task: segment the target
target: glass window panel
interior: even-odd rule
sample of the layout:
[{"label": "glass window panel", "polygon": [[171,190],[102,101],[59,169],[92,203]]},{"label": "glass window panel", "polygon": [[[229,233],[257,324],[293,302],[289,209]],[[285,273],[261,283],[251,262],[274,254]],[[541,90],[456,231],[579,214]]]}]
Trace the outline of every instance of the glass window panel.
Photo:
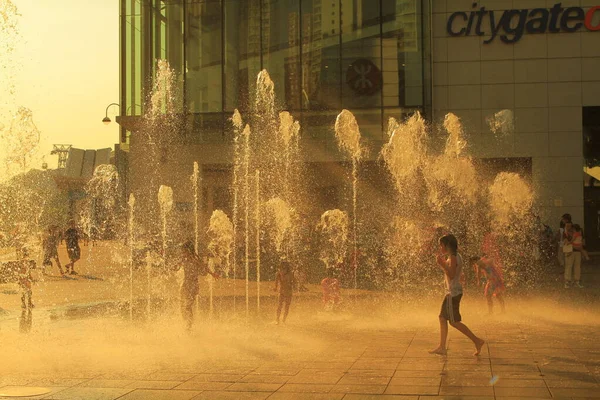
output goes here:
[{"label": "glass window panel", "polygon": [[382,72],[382,54],[379,19],[380,13],[380,4],[367,1],[360,0],[358,1],[342,1],[342,64],[341,68],[342,84],[342,107],[351,110],[357,119],[363,137],[380,140],[382,136],[381,111],[383,83]]},{"label": "glass window panel", "polygon": [[300,5],[299,0],[262,0],[262,50],[263,68],[268,71],[275,85],[276,96],[279,103],[284,109],[300,109],[300,64],[299,41],[299,19]]},{"label": "glass window panel", "polygon": [[[380,7],[378,3],[369,5],[361,0],[356,2],[348,1],[342,1],[342,65],[341,72],[343,80],[342,89],[342,107],[347,108],[368,108],[381,106],[382,90],[382,75],[380,25],[373,22],[373,15],[377,15],[375,21],[379,20]],[[362,12],[368,10],[367,20]],[[363,25],[363,21],[371,23]]]},{"label": "glass window panel", "polygon": [[384,83],[383,94],[383,103],[384,107],[395,106],[411,107],[423,105],[423,64],[421,26],[422,17],[421,2],[414,0],[384,0],[382,32],[383,78]]},{"label": "glass window panel", "polygon": [[122,20],[122,29],[121,33],[124,37],[123,61],[125,70],[122,73],[122,82],[121,111],[126,115],[135,112],[136,106],[139,114],[141,111],[140,107],[142,94],[142,61],[141,46],[142,42],[141,23],[141,9],[140,0],[124,0],[125,10],[125,14]]},{"label": "glass window panel", "polygon": [[237,108],[241,111],[248,110],[255,92],[257,76],[261,69],[260,50],[260,0],[230,0],[224,2],[225,38],[225,74],[224,78],[225,94],[225,109],[230,112]]},{"label": "glass window panel", "polygon": [[221,2],[212,2],[191,3],[186,6],[187,19],[186,46],[186,99],[189,111],[194,113],[219,112],[223,110],[222,85],[222,43]]},{"label": "glass window panel", "polygon": [[302,106],[304,110],[312,110],[317,111],[341,109],[340,38],[340,0],[301,0],[302,52]]}]

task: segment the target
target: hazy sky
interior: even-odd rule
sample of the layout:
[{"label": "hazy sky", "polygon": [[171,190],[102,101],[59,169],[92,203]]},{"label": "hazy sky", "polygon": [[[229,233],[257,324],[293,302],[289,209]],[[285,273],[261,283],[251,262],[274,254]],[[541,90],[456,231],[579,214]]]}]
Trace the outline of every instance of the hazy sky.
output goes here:
[{"label": "hazy sky", "polygon": [[[119,101],[119,0],[11,0],[20,13],[19,24],[20,39],[16,42],[14,59],[18,65],[14,74],[15,95],[14,106],[23,106],[32,110],[34,121],[41,132],[44,152],[48,154],[52,143],[69,144],[81,148],[98,148],[111,147],[118,142],[118,126],[114,120],[119,108],[114,106],[109,109],[109,116],[114,121],[106,127],[102,122],[107,104]],[[47,155],[45,159],[52,166],[56,161],[56,156]]]}]

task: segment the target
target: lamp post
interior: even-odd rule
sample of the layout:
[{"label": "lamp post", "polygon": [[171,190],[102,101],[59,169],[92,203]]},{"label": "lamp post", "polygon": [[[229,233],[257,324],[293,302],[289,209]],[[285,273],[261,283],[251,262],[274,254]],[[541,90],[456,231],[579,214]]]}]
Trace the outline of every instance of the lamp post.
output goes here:
[{"label": "lamp post", "polygon": [[[108,116],[108,110],[111,106],[115,105],[120,107],[121,106],[117,103],[112,103],[107,106],[106,111],[105,117],[102,120],[102,122],[106,125],[110,124],[112,122],[110,118]],[[141,106],[137,104],[133,105],[131,105],[127,108],[125,116],[126,115],[127,115],[132,107],[140,107],[140,111],[141,110]],[[1,131],[1,127],[0,125],[0,129]],[[135,113],[135,108],[134,111]]]},{"label": "lamp post", "polygon": [[102,122],[106,125],[110,124],[111,123],[111,119],[108,116],[108,110],[111,106],[115,105],[120,107],[121,106],[117,103],[112,103],[107,106],[105,116],[102,120]]}]

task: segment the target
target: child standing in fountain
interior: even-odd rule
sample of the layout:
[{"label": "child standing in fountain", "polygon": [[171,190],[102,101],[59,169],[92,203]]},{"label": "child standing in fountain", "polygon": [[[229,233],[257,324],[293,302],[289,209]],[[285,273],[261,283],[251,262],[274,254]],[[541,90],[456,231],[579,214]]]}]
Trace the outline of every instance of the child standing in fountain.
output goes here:
[{"label": "child standing in fountain", "polygon": [[64,274],[58,255],[58,245],[60,241],[57,227],[52,226],[48,228],[48,229],[42,241],[43,252],[44,256],[42,265],[43,265],[42,273],[46,274],[45,267],[52,267],[52,259],[56,262],[61,275],[65,275]]},{"label": "child standing in fountain", "polygon": [[[184,272],[184,276],[180,294],[181,298],[181,312],[186,324],[187,330],[191,329],[193,322],[193,308],[199,294],[199,276],[204,276],[210,272],[206,266],[195,252],[194,245],[190,240],[182,246],[181,258],[181,262]],[[210,273],[217,279],[218,275]]]},{"label": "child standing in fountain", "polygon": [[31,264],[33,261],[28,260],[28,252],[26,248],[21,248],[20,251],[19,270],[18,275],[18,283],[21,290],[22,310],[31,310],[34,306],[32,299],[32,288],[33,278],[31,274]]},{"label": "child standing in fountain", "polygon": [[279,297],[276,323],[279,324],[282,308],[284,307],[283,323],[285,323],[288,315],[290,305],[292,300],[294,281],[293,273],[290,266],[289,262],[283,261],[276,276],[274,292],[279,290]]},{"label": "child standing in fountain", "polygon": [[67,252],[71,263],[65,264],[66,274],[76,275],[77,273],[74,269],[74,265],[80,258],[79,234],[76,228],[74,221],[70,221],[70,228],[65,231],[65,240],[67,248]]},{"label": "child standing in fountain", "polygon": [[440,326],[440,345],[429,353],[442,355],[446,355],[446,346],[448,331],[448,323],[473,341],[476,349],[474,355],[479,355],[484,344],[484,340],[479,338],[465,325],[461,322],[460,307],[460,301],[462,297],[462,286],[460,281],[462,273],[462,267],[463,263],[461,255],[458,252],[458,242],[454,235],[449,234],[439,238],[440,250],[437,256],[437,263],[444,273],[446,289],[446,295],[442,304],[441,311],[439,316]]},{"label": "child standing in fountain", "polygon": [[337,279],[334,275],[334,268],[327,268],[327,277],[322,280],[321,283],[323,295],[323,304],[325,310],[331,310],[335,308],[341,301],[339,288],[339,283]]},{"label": "child standing in fountain", "polygon": [[501,271],[499,269],[492,260],[486,257],[473,257],[469,260],[474,267],[476,272],[477,286],[479,286],[481,281],[480,279],[482,274],[486,277],[486,283],[484,293],[487,300],[489,314],[493,314],[493,302],[492,297],[496,297],[501,307],[501,312],[505,313],[505,305],[503,295],[505,288],[504,282]]}]

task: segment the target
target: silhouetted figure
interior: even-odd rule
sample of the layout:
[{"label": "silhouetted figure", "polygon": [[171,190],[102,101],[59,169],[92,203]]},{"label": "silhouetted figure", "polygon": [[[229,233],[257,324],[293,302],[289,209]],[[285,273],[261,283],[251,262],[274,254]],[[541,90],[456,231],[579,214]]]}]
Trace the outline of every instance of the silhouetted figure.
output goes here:
[{"label": "silhouetted figure", "polygon": [[279,325],[282,308],[284,308],[283,322],[285,323],[288,315],[293,294],[294,278],[289,262],[283,261],[276,277],[274,291],[279,291],[279,299],[277,311],[277,318],[276,323]]},{"label": "silhouetted figure", "polygon": [[22,248],[20,252],[21,259],[18,261],[19,265],[18,278],[18,284],[21,290],[22,309],[27,310],[32,309],[34,306],[32,299],[32,289],[33,279],[31,273],[32,264],[35,265],[33,261],[28,259],[28,252],[26,248]]},{"label": "silhouetted figure", "polygon": [[56,263],[61,275],[65,275],[64,274],[58,255],[58,245],[60,241],[58,230],[55,226],[48,227],[48,229],[42,241],[43,252],[44,256],[42,266],[43,264],[43,273],[46,274],[45,267],[52,267],[52,261],[53,259]]},{"label": "silhouetted figure", "polygon": [[218,279],[218,274],[214,274],[209,271],[206,265],[195,252],[193,243],[189,241],[182,246],[180,261],[184,271],[184,277],[180,293],[181,305],[181,310],[182,316],[186,324],[187,329],[191,329],[194,318],[193,312],[199,293],[199,276],[206,276],[209,272],[216,279]]},{"label": "silhouetted figure", "polygon": [[66,244],[68,256],[70,261],[69,263],[65,265],[66,273],[69,274],[76,275],[77,273],[74,269],[74,263],[80,259],[81,252],[79,244],[79,233],[73,221],[71,221],[70,228],[66,230],[64,236]]},{"label": "silhouetted figure", "polygon": [[497,299],[500,304],[502,313],[505,313],[505,305],[503,295],[505,288],[504,281],[502,273],[490,258],[482,257],[473,257],[469,260],[474,267],[477,281],[477,286],[480,286],[482,274],[486,279],[486,283],[485,285],[484,294],[487,300],[489,314],[493,314],[493,296]]},{"label": "silhouetted figure", "polygon": [[23,309],[21,313],[21,316],[19,322],[19,327],[20,333],[24,333],[25,334],[30,333],[32,326],[32,310],[30,309]]},{"label": "silhouetted figure", "polygon": [[338,279],[335,277],[334,268],[327,268],[327,277],[322,280],[321,283],[323,298],[323,303],[325,310],[331,310],[335,308],[341,301],[339,283]]}]

